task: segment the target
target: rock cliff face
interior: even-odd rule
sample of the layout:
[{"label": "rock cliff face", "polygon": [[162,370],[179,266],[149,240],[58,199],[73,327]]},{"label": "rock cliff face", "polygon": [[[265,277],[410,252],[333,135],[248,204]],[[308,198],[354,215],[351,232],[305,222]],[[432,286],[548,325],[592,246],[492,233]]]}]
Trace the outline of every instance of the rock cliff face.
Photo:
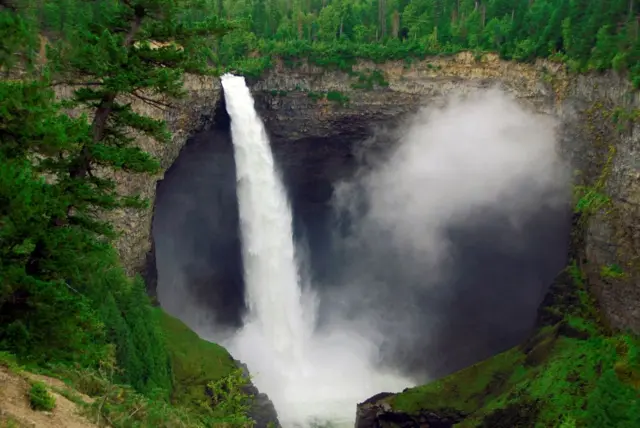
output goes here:
[{"label": "rock cliff face", "polygon": [[[640,104],[640,97],[625,80],[611,75],[598,77],[581,76],[572,80],[567,86],[563,102],[558,105],[557,110],[562,121],[563,133],[562,148],[570,161],[576,173],[576,184],[588,186],[604,197],[586,220],[584,242],[575,250],[582,255],[578,263],[587,276],[587,283],[591,286],[610,325],[617,329],[631,329],[640,333],[640,128],[637,115]],[[615,274],[607,273],[609,268],[615,268]],[[631,120],[627,115],[636,115]]]},{"label": "rock cliff face", "polygon": [[[171,143],[163,145],[147,137],[138,137],[138,144],[159,159],[162,169],[166,170],[175,160],[190,135],[203,129],[214,120],[215,107],[220,99],[219,80],[207,77],[186,76],[185,85],[187,95],[184,99],[171,101],[172,108],[164,111],[146,104],[136,99],[122,100],[131,103],[135,111],[148,115],[156,119],[165,119],[173,135]],[[150,249],[150,232],[156,184],[162,175],[155,177],[118,172],[111,175],[115,180],[120,191],[126,194],[138,194],[151,200],[150,208],[145,210],[126,209],[113,212],[109,216],[121,234],[116,246],[128,274],[145,272],[146,266],[146,256]],[[72,88],[60,87],[57,92],[61,96],[68,96]]]},{"label": "rock cliff face", "polygon": [[[619,394],[629,390],[635,396],[637,386],[628,382],[620,370],[628,357],[627,349],[620,348],[618,344],[627,341],[634,343],[632,338],[611,332],[596,322],[598,317],[593,300],[586,298],[588,288],[575,265],[557,274],[539,308],[535,331],[520,345],[433,382],[394,394],[380,393],[357,405],[356,428],[377,427],[381,428],[418,427],[430,428],[469,427],[503,428],[545,426],[621,426],[626,416],[622,413],[611,410]],[[582,260],[586,253],[585,241],[590,233],[584,221],[584,214],[575,214],[573,218],[569,259]],[[604,378],[614,379],[607,395],[602,394]],[[601,417],[603,411],[611,411],[611,416]],[[555,405],[558,399],[565,403],[559,407]]]},{"label": "rock cliff face", "polygon": [[[402,61],[378,65],[361,61],[354,70],[365,75],[375,69],[382,71],[389,86],[371,90],[351,88],[358,79],[345,73],[306,65],[293,69],[278,65],[261,79],[251,83],[257,107],[271,134],[274,145],[287,144],[287,151],[300,158],[316,155],[308,152],[315,138],[333,142],[331,146],[317,147],[317,155],[321,157],[324,150],[339,150],[341,141],[353,140],[368,134],[373,126],[391,122],[424,105],[440,102],[453,91],[465,93],[494,86],[501,87],[537,111],[557,116],[562,150],[576,172],[576,183],[598,188],[610,201],[606,209],[600,210],[589,220],[584,267],[612,327],[640,330],[640,191],[639,121],[626,118],[640,106],[640,98],[624,78],[611,74],[596,76],[568,76],[558,64],[541,61],[533,65],[506,62],[488,54],[479,61],[469,54],[461,54],[454,57],[433,58],[406,66]],[[145,108],[156,117],[165,117],[174,135],[171,145],[161,146],[145,139],[141,145],[160,158],[164,168],[169,168],[190,135],[212,124],[220,102],[221,92],[218,80],[189,77],[186,82],[189,96],[164,113],[136,103],[136,108]],[[152,208],[145,211],[118,212],[113,215],[114,221],[124,233],[118,243],[118,249],[129,272],[148,272],[148,278],[153,279],[153,254],[146,260],[151,247],[150,232]],[[125,191],[136,192],[153,199],[157,177],[132,177],[124,175],[116,177]],[[309,96],[309,92],[318,93],[336,91],[350,98],[346,105]],[[613,267],[618,274],[602,276],[603,268]]]},{"label": "rock cliff face", "polygon": [[[365,75],[376,69],[382,72],[389,86],[376,86],[372,89],[353,89],[358,78],[343,72],[325,70],[304,64],[294,69],[278,65],[261,79],[250,82],[258,109],[270,132],[274,146],[287,145],[280,151],[298,159],[322,155],[328,150],[341,151],[341,144],[368,135],[373,127],[394,122],[423,105],[441,103],[447,95],[456,92],[465,93],[496,86],[512,94],[534,110],[557,117],[562,153],[575,171],[575,182],[590,201],[591,214],[583,219],[584,236],[574,254],[609,324],[614,328],[640,330],[640,128],[637,111],[640,106],[640,97],[624,78],[613,74],[578,76],[567,75],[559,64],[542,61],[530,65],[505,62],[490,54],[478,60],[468,53],[452,57],[432,58],[407,66],[402,62],[379,64],[361,62],[354,70]],[[152,112],[157,117],[165,116],[174,135],[172,144],[162,147],[150,141],[140,141],[144,148],[160,157],[163,167],[168,169],[190,136],[213,125],[222,106],[220,85],[216,79],[203,80],[190,77],[187,81],[189,96],[168,113]],[[118,249],[129,272],[146,272],[152,294],[154,265],[150,231],[152,208],[145,211],[116,213],[112,218],[123,234],[118,243]],[[449,426],[464,416],[458,413],[445,414],[425,413],[416,420],[399,420],[407,415],[395,415],[383,406],[386,400],[371,399],[359,407],[359,426]],[[123,190],[153,198],[158,177],[131,177],[123,175],[117,178]],[[314,95],[334,91],[340,95],[335,102]]]}]

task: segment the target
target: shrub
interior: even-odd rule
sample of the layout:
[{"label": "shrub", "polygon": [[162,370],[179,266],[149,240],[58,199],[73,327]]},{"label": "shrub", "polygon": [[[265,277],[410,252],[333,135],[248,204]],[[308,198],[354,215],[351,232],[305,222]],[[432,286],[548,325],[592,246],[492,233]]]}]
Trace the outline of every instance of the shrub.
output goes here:
[{"label": "shrub", "polygon": [[55,397],[51,395],[44,383],[38,381],[33,383],[29,392],[29,399],[31,407],[35,410],[42,411],[50,411],[54,409],[56,405]]}]

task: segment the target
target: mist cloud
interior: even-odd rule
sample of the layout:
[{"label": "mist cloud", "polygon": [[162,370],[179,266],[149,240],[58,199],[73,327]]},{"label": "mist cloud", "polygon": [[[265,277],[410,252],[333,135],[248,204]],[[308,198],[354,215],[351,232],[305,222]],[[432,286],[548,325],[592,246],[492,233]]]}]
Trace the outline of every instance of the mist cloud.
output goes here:
[{"label": "mist cloud", "polygon": [[[556,136],[556,122],[551,117],[534,113],[504,92],[494,89],[471,94],[450,96],[439,106],[427,106],[397,128],[377,134],[370,143],[376,145],[396,143],[395,148],[382,159],[374,160],[353,180],[339,184],[334,195],[334,203],[338,219],[348,218],[349,232],[338,238],[336,247],[346,265],[339,286],[326,293],[325,312],[369,320],[369,330],[383,334],[382,353],[396,362],[404,357],[415,361],[420,348],[442,356],[457,353],[436,338],[449,334],[453,341],[467,342],[465,350],[474,358],[474,346],[496,350],[489,337],[500,338],[507,344],[531,325],[540,296],[550,280],[548,271],[555,268],[553,261],[539,259],[540,252],[547,252],[562,260],[564,235],[554,237],[548,234],[566,230],[548,217],[563,220],[568,198],[568,170],[559,157]],[[560,250],[542,248],[555,240]],[[422,376],[430,377],[429,368],[421,367]],[[521,268],[521,276],[517,278],[510,272]],[[476,338],[463,336],[474,330],[478,333]],[[475,299],[478,307],[468,306]]]},{"label": "mist cloud", "polygon": [[400,145],[387,162],[380,167],[361,176],[356,183],[345,183],[337,194],[336,202],[338,209],[354,209],[346,203],[354,197],[349,190],[364,191],[368,207],[366,215],[359,220],[360,234],[384,230],[391,240],[388,244],[414,250],[431,262],[446,255],[447,242],[443,234],[447,227],[457,223],[470,223],[486,209],[499,210],[517,227],[521,227],[521,220],[533,210],[545,206],[557,206],[566,200],[567,176],[557,152],[554,121],[551,117],[533,114],[503,92],[493,90],[473,94],[467,97],[459,96],[451,97],[444,108],[424,108],[406,123],[406,131],[398,130]]},{"label": "mist cloud", "polygon": [[[568,232],[568,170],[558,156],[555,119],[534,113],[503,92],[492,90],[434,100],[395,128],[380,129],[366,142],[356,142],[361,166],[353,178],[334,185],[332,208],[308,195],[323,171],[309,174],[307,157],[290,155],[291,145],[272,146],[287,163],[282,169],[298,168],[287,185],[292,188],[297,180],[308,180],[293,196],[294,213],[311,234],[300,233],[296,250],[299,273],[310,285],[303,294],[306,313],[318,304],[318,327],[307,344],[305,364],[296,368],[269,352],[258,331],[247,326],[231,347],[230,341],[245,312],[240,254],[234,159],[229,135],[225,132],[202,134],[189,144],[158,192],[154,231],[156,242],[160,300],[167,311],[179,316],[204,337],[224,343],[250,366],[258,386],[274,400],[283,421],[333,418],[351,423],[356,403],[384,390],[395,391],[457,370],[518,343],[531,328],[538,303],[556,271],[564,265]],[[337,167],[323,158],[314,160],[316,169]],[[324,141],[304,145],[307,154]]]}]

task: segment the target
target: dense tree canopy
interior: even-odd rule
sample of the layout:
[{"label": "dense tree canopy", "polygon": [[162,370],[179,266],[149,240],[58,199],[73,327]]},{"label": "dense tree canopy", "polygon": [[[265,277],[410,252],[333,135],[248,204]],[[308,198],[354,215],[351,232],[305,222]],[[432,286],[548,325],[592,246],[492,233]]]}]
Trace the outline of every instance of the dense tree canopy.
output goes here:
[{"label": "dense tree canopy", "polygon": [[640,85],[640,2],[634,0],[307,0],[221,0],[218,5],[224,16],[244,24],[223,37],[217,50],[218,62],[229,63],[245,60],[246,67],[265,68],[268,57],[246,60],[247,56],[254,52],[272,53],[293,57],[308,57],[322,64],[330,63],[345,67],[358,56],[380,61],[468,50],[497,52],[504,58],[525,61],[546,57],[564,61],[576,72],[612,69],[629,72],[636,86]]}]

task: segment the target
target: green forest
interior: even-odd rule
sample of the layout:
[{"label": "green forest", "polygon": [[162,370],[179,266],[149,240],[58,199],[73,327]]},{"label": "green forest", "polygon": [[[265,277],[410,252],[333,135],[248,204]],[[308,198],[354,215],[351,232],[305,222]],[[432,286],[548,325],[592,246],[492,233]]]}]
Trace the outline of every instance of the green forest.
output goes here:
[{"label": "green forest", "polygon": [[572,72],[613,69],[629,74],[636,87],[640,85],[640,4],[635,0],[318,0],[230,0],[217,2],[217,13],[227,19],[237,22],[238,26],[221,38],[215,52],[215,62],[241,71],[259,73],[270,66],[270,58],[274,55],[287,60],[307,58],[316,64],[349,68],[357,58],[366,58],[378,62],[390,60],[409,60],[429,55],[450,54],[466,50],[477,52],[498,52],[504,59],[524,61],[546,58],[564,62]]},{"label": "green forest", "polygon": [[[148,207],[149,200],[119,194],[108,172],[123,171],[139,174],[156,174],[160,168],[158,160],[135,145],[136,137],[143,134],[164,143],[172,138],[164,122],[135,112],[126,100],[136,99],[158,109],[167,108],[159,97],[184,97],[183,80],[185,73],[216,75],[229,70],[255,76],[271,68],[275,57],[293,65],[304,58],[318,65],[349,70],[358,58],[376,61],[404,60],[463,51],[496,52],[505,59],[523,61],[546,58],[565,63],[573,73],[613,69],[628,76],[635,86],[640,86],[640,6],[636,0],[88,0],[0,0],[0,258],[0,362],[58,376],[93,396],[105,397],[101,405],[92,408],[115,426],[191,426],[209,426],[223,422],[246,427],[248,400],[241,388],[246,381],[221,347],[201,341],[178,321],[165,314],[149,300],[143,279],[126,275],[113,244],[119,233],[102,215],[113,210]],[[57,86],[74,87],[68,97],[56,96]],[[218,363],[207,362],[209,355],[219,355]]]}]

